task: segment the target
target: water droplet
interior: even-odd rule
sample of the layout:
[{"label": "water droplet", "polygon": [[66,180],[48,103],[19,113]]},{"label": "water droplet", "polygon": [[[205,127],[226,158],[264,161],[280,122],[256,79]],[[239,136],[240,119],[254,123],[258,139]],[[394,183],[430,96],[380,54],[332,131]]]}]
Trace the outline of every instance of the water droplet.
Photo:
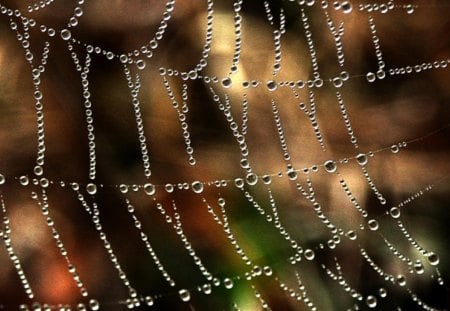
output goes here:
[{"label": "water droplet", "polygon": [[91,183],[90,183],[86,185],[86,190],[88,194],[93,195],[97,192],[97,186],[95,184]]},{"label": "water droplet", "polygon": [[312,260],[314,259],[315,255],[314,251],[310,249],[306,249],[304,252],[304,255],[306,259],[311,261]]},{"label": "water droplet", "polygon": [[234,284],[232,280],[229,278],[225,278],[223,282],[224,286],[226,289],[230,289],[233,288]]},{"label": "water droplet", "polygon": [[356,235],[355,231],[351,230],[350,229],[347,233],[348,238],[351,240],[356,240],[357,238],[357,233]]},{"label": "water droplet", "polygon": [[366,299],[366,303],[369,308],[375,308],[377,305],[377,300],[375,296],[371,295],[368,295]]},{"label": "water droplet", "polygon": [[400,274],[399,274],[396,279],[397,282],[399,286],[405,286],[406,284],[406,280],[404,275]]},{"label": "water droplet", "polygon": [[249,173],[248,175],[247,173],[246,179],[247,183],[252,186],[256,184],[258,181],[258,177],[257,175],[253,173]]},{"label": "water droplet", "polygon": [[146,194],[149,195],[154,195],[156,191],[156,189],[154,185],[150,183],[146,183],[143,187]]},{"label": "water droplet", "polygon": [[154,301],[152,297],[150,296],[146,296],[144,299],[145,302],[147,306],[152,306],[154,303]]},{"label": "water droplet", "polygon": [[90,299],[89,302],[89,306],[91,309],[91,310],[95,311],[99,310],[100,306],[100,305],[98,301],[94,299]]},{"label": "water droplet", "polygon": [[190,299],[191,298],[190,293],[187,289],[180,289],[179,292],[178,291],[180,297],[183,302],[188,302]]},{"label": "water droplet", "polygon": [[339,88],[343,86],[343,80],[339,77],[334,77],[332,81],[334,86],[337,88]]},{"label": "water droplet", "polygon": [[34,167],[34,170],[33,170],[36,175],[39,176],[43,174],[43,170],[42,166],[38,165]]},{"label": "water droplet", "polygon": [[374,219],[370,219],[368,222],[368,226],[370,230],[374,231],[378,230],[379,226],[378,222]]},{"label": "water droplet", "polygon": [[268,84],[266,84],[269,91],[275,91],[277,89],[277,85],[276,81],[272,80],[271,80],[266,83]]},{"label": "water droplet", "polygon": [[344,14],[348,14],[352,12],[352,6],[350,2],[346,1],[345,1],[341,4],[341,8]]},{"label": "water droplet", "polygon": [[67,29],[62,29],[60,33],[63,40],[67,40],[66,41],[70,39],[71,37],[71,32]]},{"label": "water droplet", "polygon": [[371,83],[375,81],[376,77],[376,75],[374,73],[370,72],[369,71],[366,75],[366,77],[367,81]]},{"label": "water droplet", "polygon": [[146,66],[146,64],[144,60],[140,59],[136,61],[136,65],[139,70],[143,70]]},{"label": "water droplet", "polygon": [[391,152],[394,153],[398,153],[399,152],[399,148],[398,145],[392,145],[391,148]]},{"label": "water droplet", "polygon": [[166,192],[171,193],[174,191],[174,185],[170,184],[166,184],[165,187]]},{"label": "water droplet", "polygon": [[356,157],[357,162],[361,165],[366,165],[368,161],[367,157],[366,155],[361,153],[362,154],[358,154]]},{"label": "water droplet", "polygon": [[20,176],[19,179],[19,181],[22,186],[25,186],[29,184],[29,180],[28,176],[22,175],[24,176]]},{"label": "water droplet", "polygon": [[202,285],[201,290],[202,288],[202,292],[206,295],[207,295],[211,294],[212,290],[211,284],[207,283],[207,284]]},{"label": "water droplet", "polygon": [[325,170],[330,173],[332,173],[336,172],[337,168],[336,162],[332,160],[329,160],[324,163]]},{"label": "water droplet", "polygon": [[236,187],[242,189],[244,186],[244,180],[241,178],[236,178],[234,181]]},{"label": "water droplet", "polygon": [[432,252],[430,252],[429,254],[428,252],[427,259],[431,265],[435,266],[439,264],[439,256],[436,254]]},{"label": "water droplet", "polygon": [[221,82],[223,87],[227,88],[231,87],[232,83],[232,80],[228,77],[223,79],[222,80]]},{"label": "water droplet", "polygon": [[269,266],[264,266],[263,269],[263,273],[267,276],[271,276],[273,273],[272,268]]},{"label": "water droplet", "polygon": [[271,177],[268,175],[264,175],[262,178],[264,184],[271,184]]},{"label": "water droplet", "polygon": [[387,292],[385,288],[379,288],[379,295],[381,298],[385,298],[387,296]]},{"label": "water droplet", "polygon": [[414,265],[414,270],[415,270],[417,274],[423,274],[424,272],[424,265],[419,261],[421,260],[417,260]]},{"label": "water droplet", "polygon": [[400,217],[401,213],[400,214],[400,209],[397,207],[392,207],[389,212],[392,218],[396,218],[395,219]]},{"label": "water droplet", "polygon": [[204,187],[203,183],[202,183],[198,181],[194,181],[191,186],[192,186],[192,190],[196,193],[200,193],[203,192]]},{"label": "water droplet", "polygon": [[119,185],[119,189],[121,193],[127,193],[128,191],[128,186],[124,184],[120,184],[122,185]]},{"label": "water droplet", "polygon": [[6,180],[4,176],[5,175],[0,174],[0,185],[4,184]]}]

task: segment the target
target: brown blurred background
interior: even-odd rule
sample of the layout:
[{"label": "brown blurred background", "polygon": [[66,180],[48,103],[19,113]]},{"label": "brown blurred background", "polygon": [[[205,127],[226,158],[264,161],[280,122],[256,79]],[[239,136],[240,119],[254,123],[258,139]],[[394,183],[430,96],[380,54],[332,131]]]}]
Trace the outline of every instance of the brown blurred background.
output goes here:
[{"label": "brown blurred background", "polygon": [[[313,262],[288,263],[292,250],[276,229],[265,221],[234,185],[233,178],[246,176],[240,165],[239,149],[223,114],[213,100],[208,84],[201,79],[187,80],[189,109],[187,120],[197,165],[189,166],[177,112],[173,109],[159,73],[159,67],[189,70],[197,64],[204,44],[207,4],[199,1],[178,1],[163,39],[144,69],[140,72],[142,84],[140,99],[152,170],[151,183],[158,185],[154,199],[140,192],[120,193],[118,185],[141,185],[145,183],[131,99],[121,65],[117,59],[110,61],[101,55],[93,55],[89,80],[92,97],[97,156],[97,183],[102,185],[96,195],[104,230],[132,285],[142,295],[163,295],[154,302],[157,310],[232,310],[234,302],[243,310],[261,310],[261,306],[248,282],[240,279],[230,291],[222,286],[213,289],[211,296],[195,292],[196,286],[206,283],[174,231],[155,208],[158,201],[171,213],[172,201],[176,203],[188,239],[211,272],[221,278],[245,274],[248,270],[198,195],[189,190],[164,191],[165,183],[228,180],[228,187],[205,186],[202,196],[220,213],[216,202],[219,197],[224,197],[231,229],[254,264],[271,266],[275,275],[297,290],[295,271],[301,275],[310,298],[320,310],[347,310],[357,303],[361,309],[368,308],[364,301],[356,301],[325,274],[320,265],[325,264],[333,270],[334,256],[338,257],[348,282],[364,296],[375,295],[381,286],[389,290],[386,298],[377,297],[379,310],[392,310],[399,306],[404,310],[420,309],[403,288],[384,281],[362,259],[358,246],[365,248],[381,267],[394,275],[404,273],[407,277],[407,287],[432,307],[448,308],[448,287],[437,285],[432,268],[399,232],[394,219],[384,215],[389,209],[430,184],[435,187],[402,208],[402,218],[412,236],[428,250],[434,251],[440,258],[439,270],[446,282],[449,276],[448,231],[449,177],[450,67],[394,76],[370,83],[364,78],[367,71],[376,71],[377,62],[368,23],[368,13],[359,11],[356,2],[350,15],[330,6],[327,10],[336,25],[343,21],[344,68],[352,76],[340,90],[359,146],[356,150],[348,136],[336,97],[336,89],[328,80],[339,74],[334,40],[326,25],[325,15],[319,4],[306,8],[324,87],[314,89],[318,121],[326,149],[322,150],[315,137],[310,121],[298,107],[301,102],[308,104],[308,88],[297,89],[298,99],[287,86],[270,93],[264,85],[254,88],[242,88],[242,81],[267,81],[272,79],[274,56],[273,30],[259,1],[244,1],[242,8],[242,53],[231,89],[213,85],[219,96],[229,95],[235,120],[241,123],[242,95],[246,94],[249,102],[247,142],[253,171],[259,175],[285,173],[286,168],[272,112],[271,99],[277,104],[293,166],[298,169],[319,165],[319,172],[310,174],[316,197],[326,215],[345,231],[352,229],[359,233],[356,243],[342,237],[343,242],[332,250],[325,247]],[[18,176],[27,175],[32,180],[36,154],[36,121],[30,67],[5,15],[0,15],[0,171],[7,179],[1,190],[11,224],[11,241],[35,293],[35,300],[28,300],[4,246],[0,247],[0,309],[16,310],[20,303],[75,304],[89,300],[80,295],[57,248],[42,214],[30,192],[40,189],[35,186],[20,187]],[[102,310],[125,310],[126,290],[111,263],[90,218],[68,186],[60,187],[58,182],[88,184],[88,146],[80,77],[59,34],[51,39],[36,27],[30,31],[31,49],[37,56],[45,39],[51,42],[48,64],[41,78],[45,119],[46,154],[45,177],[54,182],[48,188],[50,212],[71,259],[92,298],[98,299]],[[449,5],[438,1],[416,1],[414,14],[407,14],[400,0],[389,14],[372,13],[387,69],[450,59],[449,25]],[[72,35],[79,40],[120,54],[140,47],[152,37],[159,24],[166,1],[101,1],[87,2]],[[315,214],[311,203],[303,197],[288,178],[274,176],[270,186],[277,204],[282,224],[304,248],[325,244],[331,235]],[[311,62],[298,4],[288,1],[269,1],[277,25],[281,7],[286,15],[286,32],[282,37],[282,62],[276,81],[309,80],[312,74]],[[232,2],[214,1],[213,40],[208,65],[201,74],[222,78],[228,74],[234,51],[234,16]],[[39,23],[58,29],[64,28],[76,5],[72,1],[55,1],[37,12],[27,13],[28,1],[1,1],[4,6],[19,10]],[[259,277],[252,282],[272,310],[308,310],[306,305],[291,298],[272,277]],[[130,199],[157,254],[177,283],[175,288],[169,287],[155,267],[126,209],[125,196]],[[328,159],[353,158],[359,153],[374,151],[367,166],[370,176],[387,201],[386,206],[379,203],[354,158],[346,164],[338,164],[339,175],[326,173],[321,165]],[[338,182],[343,178],[359,202],[381,224],[377,232],[357,229],[362,220]],[[405,264],[388,251],[379,233],[393,241],[400,252],[424,262],[425,275],[410,274]],[[261,181],[248,189],[266,210],[270,210],[267,188]],[[181,102],[182,80],[178,77],[168,78],[177,99]],[[176,291],[181,288],[191,288],[192,300],[183,304]],[[393,144],[420,138],[394,154],[389,147]],[[304,184],[307,175],[299,172],[298,182]]]}]

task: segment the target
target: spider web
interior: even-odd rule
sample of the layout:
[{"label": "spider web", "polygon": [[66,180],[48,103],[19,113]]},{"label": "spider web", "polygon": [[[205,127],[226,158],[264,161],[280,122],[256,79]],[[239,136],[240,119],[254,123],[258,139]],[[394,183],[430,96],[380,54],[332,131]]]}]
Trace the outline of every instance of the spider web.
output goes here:
[{"label": "spider web", "polygon": [[0,263],[0,310],[98,310],[147,309],[178,310],[444,310],[448,303],[448,255],[446,250],[449,160],[449,3],[438,1],[395,2],[313,1],[151,1],[147,2],[42,0],[34,2],[1,0],[0,86],[1,112],[0,204],[2,217]]}]

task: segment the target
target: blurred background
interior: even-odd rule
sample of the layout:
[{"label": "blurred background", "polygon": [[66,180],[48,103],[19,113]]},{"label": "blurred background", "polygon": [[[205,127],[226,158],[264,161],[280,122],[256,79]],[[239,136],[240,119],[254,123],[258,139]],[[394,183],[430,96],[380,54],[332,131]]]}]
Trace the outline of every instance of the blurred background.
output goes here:
[{"label": "blurred background", "polygon": [[[89,77],[97,160],[97,193],[91,198],[84,190],[89,181],[89,156],[86,121],[80,75],[60,34],[78,5],[83,9],[77,25],[71,28],[72,39],[120,54],[138,49],[154,38],[167,1],[103,1],[47,1],[43,8],[29,12],[30,1],[0,1],[2,5],[35,20],[38,25],[30,28],[30,49],[38,62],[46,39],[50,44],[48,62],[41,76],[45,130],[45,154],[44,177],[51,181],[47,190],[50,215],[77,272],[90,294],[82,298],[32,193],[42,188],[34,183],[37,148],[36,113],[31,69],[24,56],[24,50],[10,26],[12,20],[21,26],[19,17],[0,14],[0,172],[6,180],[1,189],[9,222],[11,243],[34,293],[34,300],[27,296],[4,244],[0,248],[0,310],[17,310],[21,304],[72,308],[95,297],[103,310],[124,310],[129,296],[88,214],[69,184],[78,183],[89,204],[98,203],[101,225],[129,281],[140,297],[153,297],[155,310],[264,310],[265,304],[273,310],[310,310],[309,298],[319,310],[377,309],[382,310],[420,310],[425,307],[412,298],[416,294],[425,304],[438,309],[448,308],[449,257],[448,248],[450,148],[450,69],[449,5],[443,1],[395,2],[394,8],[383,15],[379,9],[359,10],[359,3],[352,2],[352,12],[343,14],[344,1],[331,1],[325,10],[318,1],[312,6],[286,1],[267,1],[273,16],[273,25],[269,24],[263,1],[244,1],[241,7],[241,54],[230,88],[199,78],[184,80],[179,76],[167,77],[176,100],[181,105],[184,86],[187,90],[187,122],[196,164],[189,165],[180,118],[165,88],[160,68],[188,71],[195,67],[201,58],[207,29],[207,4],[203,1],[177,1],[163,37],[142,71],[130,64],[133,77],[138,71],[141,78],[140,102],[152,173],[149,179],[144,176],[136,125],[130,93],[121,62],[93,52]],[[228,95],[233,117],[241,130],[244,93],[248,103],[248,127],[245,137],[252,171],[259,176],[258,184],[244,187],[266,212],[271,213],[270,188],[282,226],[302,248],[315,250],[313,261],[302,253],[300,262],[292,263],[293,249],[274,224],[266,220],[233,181],[249,173],[242,167],[240,150],[226,117],[211,93],[212,86],[223,104]],[[221,79],[228,76],[235,51],[235,13],[231,1],[215,0],[211,51],[201,75]],[[207,269],[222,282],[207,295],[196,288],[210,282],[202,275],[177,233],[158,209],[158,204],[175,219],[173,204],[177,207],[184,234]],[[323,87],[290,87],[287,82],[312,79],[314,70],[302,20],[302,7],[308,18]],[[261,274],[251,265],[246,265],[208,208],[209,203],[216,215],[223,216],[217,200],[223,197],[231,233],[255,266],[272,268]],[[337,240],[319,218],[312,202],[297,189],[296,182],[307,188],[307,178],[312,184],[315,199],[328,219],[345,233],[354,229],[358,237],[354,241],[344,234]],[[175,288],[169,285],[158,271],[127,208],[126,198],[134,205],[134,212],[162,264],[176,282]],[[389,210],[401,203],[401,220],[417,244],[439,256],[438,270],[404,237]],[[379,70],[368,16],[373,16],[387,76],[369,83],[365,73]],[[280,9],[285,13],[285,32],[281,37],[281,69],[274,78],[274,32],[280,25]],[[382,279],[360,254],[364,248],[377,265],[390,275],[406,275],[406,287]],[[327,11],[336,28],[343,23],[342,41],[345,63],[339,67],[335,39],[327,26]],[[347,282],[363,299],[355,299],[327,274],[323,265],[336,273],[336,259]],[[360,153],[368,154],[367,172],[388,203],[381,205],[355,158]],[[309,117],[299,107],[310,107],[310,90],[314,93],[317,120],[325,149],[319,144]],[[271,104],[275,102],[291,159],[285,162]],[[359,147],[351,143],[335,92],[340,93]],[[384,237],[402,254],[423,265],[424,272],[411,271],[410,266],[389,250]],[[363,219],[341,186],[342,179],[370,218]],[[346,70],[351,77],[338,89],[330,80]],[[337,163],[337,173],[327,173],[323,164],[330,159]],[[411,66],[412,73],[389,75],[387,70]],[[148,196],[141,186],[148,182],[156,185],[156,194]],[[205,183],[201,195],[188,187],[196,180]],[[361,229],[369,219],[377,219],[378,230]],[[192,295],[187,303],[179,298],[179,289],[188,289]],[[287,163],[298,171],[296,179],[287,177]],[[414,72],[415,64],[426,68],[437,60],[439,67]],[[57,30],[53,38],[40,30],[40,25]],[[84,60],[84,45],[75,43],[74,50]],[[271,92],[265,83],[274,79],[279,86]],[[19,176],[29,176],[30,184],[22,186]],[[271,175],[271,185],[264,184],[262,175]],[[258,87],[246,87],[245,82],[260,81]],[[223,285],[225,277],[233,280],[233,287]],[[149,309],[142,300],[136,309]],[[166,191],[166,184],[174,185],[174,192]],[[282,283],[299,294],[292,296]],[[298,285],[297,272],[307,292]],[[250,282],[244,278],[250,273],[256,275]],[[404,201],[421,191],[413,201]],[[390,147],[400,143],[399,151]],[[1,234],[6,238],[5,223]]]}]

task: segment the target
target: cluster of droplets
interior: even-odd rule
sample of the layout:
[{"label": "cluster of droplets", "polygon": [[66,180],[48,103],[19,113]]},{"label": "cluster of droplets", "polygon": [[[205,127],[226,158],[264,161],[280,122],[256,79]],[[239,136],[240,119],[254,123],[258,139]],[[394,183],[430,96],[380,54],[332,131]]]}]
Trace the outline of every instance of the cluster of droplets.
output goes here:
[{"label": "cluster of droplets", "polygon": [[425,62],[420,64],[412,65],[408,66],[396,67],[389,69],[389,75],[393,76],[398,75],[402,75],[414,73],[418,73],[430,70],[442,69],[446,69],[450,63],[450,59],[445,59],[441,60],[436,60],[432,62]]},{"label": "cluster of droplets", "polygon": [[47,193],[43,187],[40,197],[37,192],[32,192],[32,197],[37,203],[40,206],[42,214],[46,219],[46,223],[51,231],[57,247],[61,255],[64,259],[67,265],[68,270],[80,291],[81,295],[84,297],[88,297],[88,291],[84,286],[78,274],[74,265],[69,258],[68,252],[63,243],[60,234],[57,230],[55,226],[54,219],[50,216],[50,212]]},{"label": "cluster of droplets", "polygon": [[368,13],[375,12],[379,12],[383,14],[387,13],[395,8],[394,2],[395,1],[391,0],[386,3],[373,3],[359,4],[358,7],[360,11],[364,11]]},{"label": "cluster of droplets", "polygon": [[[24,49],[25,57],[31,68],[32,74],[32,81],[34,89],[34,94],[37,124],[37,150],[36,165],[34,170],[35,174],[39,176],[43,173],[43,168],[46,148],[45,143],[44,116],[44,111],[42,102],[43,100],[43,95],[40,84],[41,84],[41,76],[45,69],[50,50],[50,43],[47,41],[44,42],[44,47],[41,56],[40,62],[37,64],[34,56],[31,50],[30,43],[30,35],[29,28],[35,26],[35,21],[25,18],[21,18],[21,24],[24,32],[20,32],[18,23],[11,18],[10,21],[10,26],[13,31],[16,32],[16,38]],[[20,12],[16,11],[16,17],[21,17]],[[13,15],[12,11],[8,11],[8,15]]]},{"label": "cluster of droplets", "polygon": [[372,36],[372,41],[374,45],[376,57],[378,62],[378,68],[376,73],[370,72],[369,71],[366,75],[367,81],[371,83],[374,82],[377,78],[381,80],[385,78],[386,74],[385,69],[384,71],[385,66],[385,62],[384,62],[382,53],[379,41],[381,41],[380,40],[377,34],[376,27],[373,17],[369,15],[369,25]]},{"label": "cluster of droplets", "polygon": [[134,225],[138,232],[141,240],[144,244],[147,250],[155,264],[157,268],[161,273],[164,278],[169,284],[171,286],[175,286],[175,282],[167,271],[150,243],[148,235],[143,231],[141,222],[136,215],[134,206],[131,203],[129,199],[126,198],[127,210],[131,217]]},{"label": "cluster of droplets", "polygon": [[142,116],[141,107],[139,97],[139,92],[141,87],[141,83],[139,74],[136,74],[135,80],[132,78],[130,69],[124,65],[124,72],[130,92],[135,118],[138,133],[138,137],[142,159],[145,177],[147,178],[151,177],[150,160],[147,143],[147,139],[145,133],[144,124]]},{"label": "cluster of droplets", "polygon": [[29,299],[34,299],[34,294],[29,282],[26,277],[19,258],[14,250],[13,245],[12,247],[10,232],[11,234],[10,220],[7,214],[6,205],[2,195],[0,195],[0,199],[1,209],[3,221],[3,227],[0,231],[0,236],[3,240],[8,254],[12,262],[26,294]]}]

